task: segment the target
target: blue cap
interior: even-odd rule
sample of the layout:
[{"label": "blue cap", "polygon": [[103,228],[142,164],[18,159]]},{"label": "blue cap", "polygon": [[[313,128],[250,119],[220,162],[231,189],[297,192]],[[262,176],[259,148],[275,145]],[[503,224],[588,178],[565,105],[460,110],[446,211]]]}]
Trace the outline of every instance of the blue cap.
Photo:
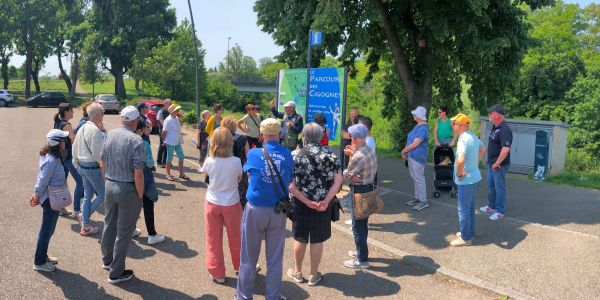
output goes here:
[{"label": "blue cap", "polygon": [[357,124],[348,128],[348,133],[354,137],[358,139],[364,139],[367,137],[368,133],[368,128],[362,124]]}]

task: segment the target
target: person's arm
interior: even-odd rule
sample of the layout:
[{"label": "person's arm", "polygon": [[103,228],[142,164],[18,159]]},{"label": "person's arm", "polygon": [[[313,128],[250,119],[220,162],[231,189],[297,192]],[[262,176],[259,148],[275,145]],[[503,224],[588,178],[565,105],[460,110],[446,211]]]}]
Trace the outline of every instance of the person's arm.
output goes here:
[{"label": "person's arm", "polygon": [[[101,159],[101,149],[103,148],[104,140],[103,135],[100,130],[100,132],[95,132],[92,137],[91,140],[90,148],[91,154],[93,158],[96,162],[100,163]],[[86,136],[82,136],[83,139]]]},{"label": "person's arm", "polygon": [[72,161],[73,165],[77,168],[79,167],[78,152],[78,145],[79,139],[85,138],[81,132],[80,133],[80,134],[76,136],[74,143],[72,145],[72,150],[71,148],[72,154]]},{"label": "person's arm", "polygon": [[295,198],[299,200],[303,203],[310,208],[315,209],[315,211],[318,207],[318,203],[310,199],[303,193],[299,190],[296,184],[296,180],[293,180],[288,187],[290,192]]},{"label": "person's arm", "polygon": [[480,140],[479,142],[480,144],[478,156],[478,162],[481,162],[483,158],[483,156],[485,153],[487,149],[486,148]]},{"label": "person's arm", "polygon": [[459,180],[463,178],[466,174],[466,173],[464,170],[465,159],[465,155],[464,153],[460,153],[458,156],[458,157],[455,162],[456,169],[456,173]]},{"label": "person's arm", "polygon": [[143,200],[144,188],[144,180],[143,169],[137,168],[135,169],[134,170],[134,179],[137,195],[139,200],[141,201]]},{"label": "person's arm", "polygon": [[334,181],[328,192],[328,193],[324,199],[320,203],[320,209],[321,211],[325,211],[329,205],[330,202],[332,201],[339,191],[344,179],[342,173],[336,173],[334,176]]},{"label": "person's arm", "polygon": [[501,151],[498,158],[494,164],[492,165],[492,169],[495,170],[499,169],[502,163],[506,158],[510,152],[510,147],[502,147]]},{"label": "person's arm", "polygon": [[34,197],[39,201],[39,197],[47,190],[50,180],[58,165],[59,164],[57,160],[49,159],[41,165],[34,190],[34,194],[38,197]]},{"label": "person's arm", "polygon": [[205,132],[207,133],[209,137],[211,137],[214,130],[215,116],[213,116],[215,115],[211,116],[207,122],[206,129],[205,127]]},{"label": "person's arm", "polygon": [[500,168],[502,163],[510,153],[510,148],[512,144],[512,132],[506,127],[502,127],[499,133],[500,135],[500,145],[502,146],[501,151],[498,158],[494,164],[492,166],[492,170],[496,170]]},{"label": "person's arm", "polygon": [[249,116],[247,115],[238,121],[237,122],[237,128],[243,132],[245,133],[249,133],[248,132],[247,126],[243,126],[241,125],[246,125],[245,119]]},{"label": "person's arm", "polygon": [[414,143],[412,143],[404,148],[401,153],[402,156],[409,154],[407,153],[417,148],[423,141],[423,139],[421,138],[415,138],[413,142]]},{"label": "person's arm", "polygon": [[435,123],[434,132],[434,142],[436,147],[439,147],[440,145],[440,143],[438,137],[438,122]]},{"label": "person's arm", "polygon": [[292,127],[295,132],[300,133],[302,132],[303,126],[303,120],[302,116],[299,115],[299,118],[298,118],[296,123]]},{"label": "person's arm", "polygon": [[347,168],[343,172],[343,177],[345,181],[351,182],[353,177],[360,174],[360,173],[364,168],[364,161],[358,157],[356,157],[352,155],[348,164]]},{"label": "person's arm", "polygon": [[72,127],[70,123],[68,124],[67,124],[63,127],[63,131],[68,131],[69,133],[69,138],[71,142],[72,143],[73,143],[75,139],[75,135]]},{"label": "person's arm", "polygon": [[161,134],[163,141],[163,143],[166,138],[169,128],[169,123],[171,122],[165,122]]},{"label": "person's arm", "polygon": [[273,101],[271,104],[271,112],[275,118],[282,119],[283,119],[284,115],[283,111],[282,113],[278,112],[278,111]]}]

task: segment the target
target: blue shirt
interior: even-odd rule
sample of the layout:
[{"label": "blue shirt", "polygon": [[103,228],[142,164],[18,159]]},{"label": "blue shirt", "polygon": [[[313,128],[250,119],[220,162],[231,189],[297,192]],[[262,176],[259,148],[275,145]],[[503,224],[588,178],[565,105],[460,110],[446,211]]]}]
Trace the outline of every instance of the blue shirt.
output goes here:
[{"label": "blue shirt", "polygon": [[49,198],[48,189],[48,185],[59,186],[65,184],[66,180],[66,175],[62,164],[60,159],[50,154],[43,155],[45,156],[40,156],[39,163],[39,171],[34,191],[39,197],[40,204],[44,204],[45,200]]},{"label": "blue shirt", "polygon": [[420,138],[422,141],[420,145],[416,148],[409,152],[407,156],[422,164],[426,163],[428,156],[428,147],[429,133],[429,129],[427,124],[417,124],[411,131],[408,135],[407,146],[413,143],[416,138]]},{"label": "blue shirt", "polygon": [[463,178],[459,180],[457,176],[456,163],[454,169],[454,180],[457,185],[467,185],[479,182],[482,178],[478,165],[479,161],[479,149],[484,146],[477,136],[472,131],[468,131],[462,134],[458,138],[456,156],[457,158],[464,154],[465,159],[464,162],[464,170],[467,174]]},{"label": "blue shirt", "polygon": [[288,186],[292,181],[294,174],[294,162],[290,151],[282,146],[277,142],[272,141],[264,144],[264,146],[274,161],[281,175],[285,189],[285,195],[281,190],[276,174],[273,175],[276,181],[277,191],[275,191],[271,179],[267,160],[264,156],[261,148],[255,148],[249,151],[247,155],[247,160],[243,167],[243,172],[249,174],[249,184],[246,197],[249,202],[254,206],[267,207],[275,207],[279,200],[289,193]]}]

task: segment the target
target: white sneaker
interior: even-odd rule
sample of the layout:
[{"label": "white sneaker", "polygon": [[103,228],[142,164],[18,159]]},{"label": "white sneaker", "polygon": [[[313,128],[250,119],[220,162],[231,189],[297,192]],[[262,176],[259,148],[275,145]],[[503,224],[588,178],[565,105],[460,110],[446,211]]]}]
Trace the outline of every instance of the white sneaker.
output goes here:
[{"label": "white sneaker", "polygon": [[157,235],[159,234],[152,236],[148,236],[148,244],[151,245],[161,243],[165,241],[165,237],[162,235]]},{"label": "white sneaker", "polygon": [[346,220],[345,223],[347,225],[352,225],[352,220],[350,219],[348,220]]},{"label": "white sneaker", "polygon": [[495,210],[490,208],[490,207],[486,205],[487,206],[480,207],[480,211],[484,213],[492,214],[495,213]]},{"label": "white sneaker", "polygon": [[497,221],[503,219],[505,217],[504,214],[499,213],[497,212],[494,213],[488,218],[492,221]]},{"label": "white sneaker", "polygon": [[348,260],[344,262],[344,265],[349,268],[358,269],[366,269],[370,267],[369,263],[367,262],[361,262],[357,259],[351,259],[353,260]]},{"label": "white sneaker", "polygon": [[355,250],[349,250],[347,253],[348,256],[355,259],[358,257],[357,251]]},{"label": "white sneaker", "polygon": [[48,272],[52,272],[56,270],[56,268],[55,264],[50,262],[47,262],[41,265],[35,265],[34,263],[33,270],[38,271]]},{"label": "white sneaker", "polygon": [[141,233],[142,233],[140,229],[136,228],[134,229],[136,230],[134,230],[132,238],[135,238],[141,235]]}]

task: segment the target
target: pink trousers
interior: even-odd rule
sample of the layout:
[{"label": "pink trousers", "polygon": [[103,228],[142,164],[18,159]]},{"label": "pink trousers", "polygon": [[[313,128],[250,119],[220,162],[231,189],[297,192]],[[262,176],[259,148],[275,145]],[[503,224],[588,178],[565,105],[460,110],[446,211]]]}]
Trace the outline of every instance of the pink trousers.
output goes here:
[{"label": "pink trousers", "polygon": [[230,206],[221,206],[205,201],[204,211],[206,243],[205,242],[206,252],[205,262],[208,271],[211,276],[216,279],[225,278],[225,268],[223,246],[223,227],[225,226],[227,233],[227,237],[229,244],[229,248],[234,271],[238,271],[240,266],[240,249],[241,245],[240,226],[242,215],[242,208],[240,202]]}]

